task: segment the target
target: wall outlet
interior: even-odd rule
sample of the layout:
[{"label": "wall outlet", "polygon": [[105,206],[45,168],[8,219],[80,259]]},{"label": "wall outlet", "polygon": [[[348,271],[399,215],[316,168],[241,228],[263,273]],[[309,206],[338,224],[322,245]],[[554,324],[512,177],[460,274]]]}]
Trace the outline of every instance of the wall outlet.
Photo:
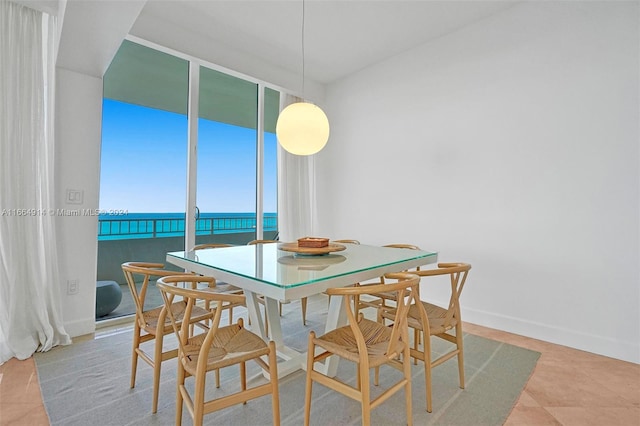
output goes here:
[{"label": "wall outlet", "polygon": [[79,293],[79,281],[78,279],[74,279],[72,280],[68,280],[67,283],[67,294],[70,295],[74,295]]}]

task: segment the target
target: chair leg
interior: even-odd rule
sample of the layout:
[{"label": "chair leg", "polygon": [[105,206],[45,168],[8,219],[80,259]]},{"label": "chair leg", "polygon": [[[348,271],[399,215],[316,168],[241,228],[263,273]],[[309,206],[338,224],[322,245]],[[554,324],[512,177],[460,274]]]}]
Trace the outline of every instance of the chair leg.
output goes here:
[{"label": "chair leg", "polygon": [[[411,378],[411,360],[410,349],[409,345],[408,340],[406,340],[405,345],[404,351],[402,359],[405,382],[405,388],[406,412],[407,420],[407,425],[412,426],[412,401]],[[408,339],[408,331],[405,331],[405,338]]]},{"label": "chair leg", "polygon": [[[414,330],[414,350],[418,351],[418,347],[420,342],[420,333],[418,329],[416,327]],[[414,365],[417,365],[418,361],[418,359],[416,356],[414,359]]]},{"label": "chair leg", "polygon": [[138,355],[137,350],[140,344],[140,328],[138,324],[137,319],[134,326],[133,344],[132,355],[131,372],[130,387],[133,388],[135,387],[137,368]]},{"label": "chair leg", "polygon": [[301,300],[301,304],[302,316],[303,325],[306,326],[306,321],[307,303],[307,297],[303,297]]},{"label": "chair leg", "polygon": [[185,378],[185,371],[182,365],[180,360],[178,360],[177,383],[176,388],[177,392],[176,397],[176,417],[175,422],[176,426],[180,426],[182,419],[183,398],[182,396],[181,387],[184,386]]},{"label": "chair leg", "polygon": [[458,351],[457,357],[458,361],[459,378],[460,384],[460,388],[463,389],[465,388],[464,365],[463,345],[463,341],[462,324],[460,320],[456,326],[456,343]]},{"label": "chair leg", "polygon": [[315,346],[313,342],[316,336],[315,332],[311,331],[309,337],[307,357],[307,367],[306,380],[305,395],[304,418],[304,426],[309,426],[310,418],[311,399],[312,391],[312,379],[311,375],[314,367],[314,358]]},{"label": "chair leg", "polygon": [[276,346],[274,341],[270,341],[269,344],[270,351],[269,354],[269,369],[271,385],[273,421],[274,426],[280,426],[280,416],[279,393],[277,365],[277,361]]},{"label": "chair leg", "polygon": [[154,373],[153,382],[153,394],[152,413],[156,414],[157,410],[159,392],[162,358],[163,340],[163,336],[160,332],[160,334],[156,336],[155,340],[153,364]]},{"label": "chair leg", "polygon": [[195,377],[195,385],[193,401],[192,400],[193,408],[193,420],[194,426],[202,426],[203,422],[204,411],[205,383],[206,377]]},{"label": "chair leg", "polygon": [[220,388],[221,385],[220,380],[220,369],[216,369],[215,372],[215,376],[216,388]]},{"label": "chair leg", "polygon": [[229,307],[228,309],[229,315],[229,323],[227,324],[232,325],[233,323],[233,307]]},{"label": "chair leg", "polygon": [[[239,366],[240,370],[241,386],[241,391],[245,392],[247,388],[246,369],[246,364],[245,362],[241,362]],[[243,403],[243,405],[247,403],[246,399]]]},{"label": "chair leg", "polygon": [[371,401],[370,388],[369,372],[368,365],[361,361],[358,366],[360,374],[360,386],[362,417],[362,426],[369,426],[371,421],[371,409],[370,405]]},{"label": "chair leg", "polygon": [[431,359],[430,336],[427,331],[423,331],[423,337],[424,347],[423,345],[424,355],[425,381],[426,387],[426,408],[427,412],[432,413],[432,382]]}]

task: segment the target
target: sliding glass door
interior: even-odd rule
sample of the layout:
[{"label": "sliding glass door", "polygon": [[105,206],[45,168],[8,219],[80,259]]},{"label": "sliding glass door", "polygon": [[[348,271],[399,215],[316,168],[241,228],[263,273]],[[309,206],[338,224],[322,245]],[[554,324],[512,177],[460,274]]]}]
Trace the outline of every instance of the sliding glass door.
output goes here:
[{"label": "sliding glass door", "polygon": [[200,67],[197,154],[197,204],[199,217],[196,222],[196,243],[212,241],[214,237],[225,238],[227,243],[239,242],[234,234],[247,234],[245,238],[256,239],[256,198],[257,117],[258,85],[205,67]]},{"label": "sliding glass door", "polygon": [[[190,249],[195,244],[215,242],[241,245],[255,238],[273,239],[277,237],[277,185],[275,123],[278,114],[279,92],[266,87],[261,83],[227,73],[125,40],[104,77],[103,130],[101,169],[100,208],[105,214],[99,217],[97,280],[112,280],[125,284],[120,264],[131,260],[164,263],[166,252]],[[119,308],[108,317],[120,315],[128,307]]]}]

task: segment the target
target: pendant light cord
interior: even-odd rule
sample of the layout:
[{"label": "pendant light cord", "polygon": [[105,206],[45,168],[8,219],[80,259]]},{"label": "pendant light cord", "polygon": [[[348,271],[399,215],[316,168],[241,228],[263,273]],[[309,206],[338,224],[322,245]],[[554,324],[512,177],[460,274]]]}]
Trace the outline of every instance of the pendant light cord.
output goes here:
[{"label": "pendant light cord", "polygon": [[302,99],[304,102],[305,96],[305,40],[305,0],[302,0],[302,23],[301,27],[302,35],[301,39],[302,41]]}]

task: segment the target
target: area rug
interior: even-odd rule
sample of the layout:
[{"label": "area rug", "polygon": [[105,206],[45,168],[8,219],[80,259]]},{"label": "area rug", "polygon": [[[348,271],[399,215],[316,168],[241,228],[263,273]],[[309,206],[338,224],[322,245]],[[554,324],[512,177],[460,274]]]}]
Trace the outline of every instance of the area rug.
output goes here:
[{"label": "area rug", "polygon": [[[151,414],[152,370],[145,362],[139,361],[136,388],[129,389],[132,331],[125,331],[98,339],[57,348],[45,353],[37,353],[35,357],[44,403],[52,425],[169,425],[175,423],[176,359],[163,362],[158,413]],[[469,334],[464,335],[466,388],[459,389],[456,360],[450,360],[433,370],[433,413],[426,413],[424,370],[422,363],[413,366],[412,393],[414,425],[501,425],[505,421],[533,370],[540,353]],[[360,404],[320,385],[314,383],[311,419],[311,425],[356,425],[361,423]],[[285,305],[282,322],[286,343],[300,350],[306,349],[306,339],[310,330],[322,331],[326,315],[326,298],[309,303],[307,327],[302,326],[298,302]],[[269,396],[205,416],[205,425],[271,425],[271,400]],[[305,372],[299,371],[281,379],[279,385],[282,425],[299,425],[303,423]],[[372,412],[372,425],[406,425],[404,394],[401,390]],[[222,387],[216,390],[212,379],[206,389],[209,395],[224,395],[239,389],[237,368],[231,366],[221,373]],[[381,385],[372,389],[374,395],[384,389],[385,384],[397,381],[399,372],[391,368],[381,370]],[[343,361],[339,363],[338,376],[351,385],[355,380],[355,366]],[[434,354],[447,352],[449,343],[433,338]],[[264,380],[255,365],[249,364],[248,373],[255,383]],[[184,424],[193,424],[185,409],[183,415]],[[175,341],[169,338],[166,343],[171,346]]]}]

